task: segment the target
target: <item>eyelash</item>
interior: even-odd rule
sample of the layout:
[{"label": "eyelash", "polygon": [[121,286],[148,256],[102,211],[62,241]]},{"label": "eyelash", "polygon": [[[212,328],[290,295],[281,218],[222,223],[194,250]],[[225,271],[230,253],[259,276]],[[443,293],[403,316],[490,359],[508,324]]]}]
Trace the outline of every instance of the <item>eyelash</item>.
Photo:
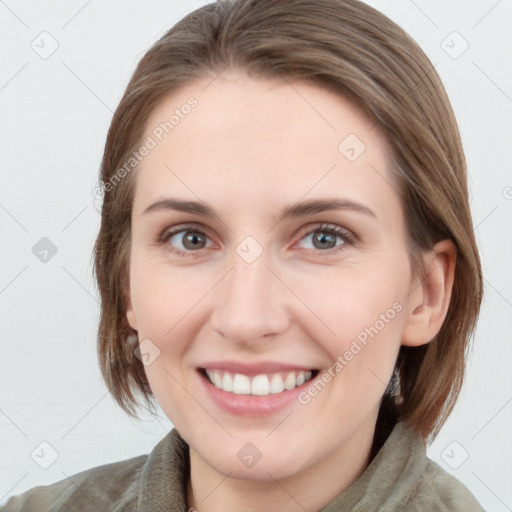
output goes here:
[{"label": "eyelash", "polygon": [[[321,224],[303,234],[299,240],[301,240],[307,236],[320,232],[337,235],[342,239],[344,243],[328,250],[312,249],[313,250],[328,255],[337,253],[343,250],[346,245],[354,245],[356,241],[354,236],[352,235],[346,230],[336,225],[330,224]],[[166,244],[166,250],[180,257],[184,257],[191,256],[195,252],[199,253],[201,251],[183,251],[179,249],[172,248],[171,245],[166,243],[171,237],[181,232],[185,232],[189,231],[200,234],[208,238],[208,235],[201,229],[194,225],[184,225],[171,230],[164,230],[158,237],[156,241],[157,245],[161,245]]]}]

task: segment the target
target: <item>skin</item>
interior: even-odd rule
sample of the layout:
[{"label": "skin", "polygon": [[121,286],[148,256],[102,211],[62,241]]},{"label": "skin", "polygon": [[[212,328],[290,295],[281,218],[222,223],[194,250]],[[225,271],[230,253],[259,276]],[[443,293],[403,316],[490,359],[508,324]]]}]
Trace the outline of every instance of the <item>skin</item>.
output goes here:
[{"label": "skin", "polygon": [[[309,83],[254,79],[232,69],[214,79],[207,77],[170,94],[150,115],[144,138],[192,95],[199,103],[138,165],[133,209],[128,322],[138,333],[140,342],[148,337],[161,353],[145,370],[158,404],[190,446],[191,476],[188,487],[188,505],[202,512],[228,511],[319,510],[356,480],[367,466],[380,401],[392,373],[400,345],[416,346],[429,342],[440,329],[448,308],[455,265],[455,246],[444,240],[425,256],[428,277],[420,281],[410,270],[403,212],[398,194],[398,184],[390,169],[390,149],[376,126],[344,98]],[[270,361],[289,362],[327,370],[365,328],[373,324],[397,301],[403,308],[306,406],[297,402],[270,417],[242,418],[221,410],[205,393],[196,369],[202,362],[216,360]],[[377,218],[352,210],[328,211],[277,222],[281,210],[301,199],[340,197],[369,206]],[[214,219],[177,211],[141,212],[154,202],[167,196],[206,202],[219,214]],[[192,222],[208,236],[198,250],[184,243],[185,230],[159,246],[155,241],[164,230]],[[338,236],[326,248],[314,243],[312,233],[324,222],[347,229],[357,240],[353,246]],[[366,149],[355,161],[350,161],[337,149],[341,141],[351,132],[364,142]],[[253,236],[264,252],[250,264],[235,252],[246,236]],[[251,469],[240,462],[236,453],[249,441],[263,454]],[[188,251],[183,258],[166,248]],[[335,245],[342,250],[329,255]]]}]

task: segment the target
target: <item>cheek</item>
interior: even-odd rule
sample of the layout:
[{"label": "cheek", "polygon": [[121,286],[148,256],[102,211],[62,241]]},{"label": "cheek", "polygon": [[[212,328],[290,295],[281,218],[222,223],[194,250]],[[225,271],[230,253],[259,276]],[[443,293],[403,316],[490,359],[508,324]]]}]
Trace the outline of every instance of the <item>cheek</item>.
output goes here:
[{"label": "cheek", "polygon": [[171,271],[161,265],[152,265],[148,262],[144,265],[134,265],[131,277],[132,285],[132,302],[138,325],[139,334],[151,338],[160,339],[172,337],[175,329],[181,319],[188,318],[188,314],[203,294],[200,280],[191,281],[190,275],[175,270]]},{"label": "cheek", "polygon": [[182,363],[183,355],[186,351],[188,338],[183,329],[189,316],[187,312],[190,308],[187,294],[188,286],[173,279],[172,287],[164,272],[141,267],[139,271],[135,266],[132,276],[132,302],[134,314],[136,318],[138,335],[141,354],[150,353],[150,364],[145,363],[144,370],[152,390],[157,400],[174,419],[177,413],[174,409],[177,402],[172,398],[180,395],[180,391],[178,383],[183,381],[179,367]]},{"label": "cheek", "polygon": [[[332,362],[330,369],[330,377],[326,375],[325,380],[332,378],[339,399],[353,405],[373,395],[377,400],[384,391],[392,373],[400,345],[404,319],[403,317],[404,277],[397,267],[382,266],[347,267],[320,281],[315,280],[315,287],[309,291],[308,298],[311,309],[316,312],[322,321],[310,321],[309,333],[320,343]],[[350,398],[339,389],[351,389]]]},{"label": "cheek", "polygon": [[189,384],[190,375],[186,372],[187,366],[187,354],[193,342],[199,320],[196,315],[199,311],[197,302],[205,292],[199,288],[200,281],[191,283],[191,279],[177,273],[158,267],[146,266],[134,271],[133,305],[137,319],[139,339],[141,343],[149,343],[150,350],[157,354],[152,363],[143,367],[157,402],[176,427],[186,428],[181,422],[190,415],[188,411],[194,411],[197,406],[189,393],[185,391]]},{"label": "cheek", "polygon": [[360,335],[361,340],[364,341],[366,329],[376,325],[378,331],[390,330],[389,326],[394,323],[394,330],[398,327],[396,319],[400,317],[397,311],[403,308],[400,302],[403,296],[402,284],[398,278],[389,277],[394,275],[384,267],[378,268],[345,268],[326,274],[323,278],[315,277],[315,285],[307,287],[305,283],[301,288],[303,296],[307,298],[307,305],[317,316],[323,325],[322,329],[326,339],[331,339],[334,345],[356,338]]}]

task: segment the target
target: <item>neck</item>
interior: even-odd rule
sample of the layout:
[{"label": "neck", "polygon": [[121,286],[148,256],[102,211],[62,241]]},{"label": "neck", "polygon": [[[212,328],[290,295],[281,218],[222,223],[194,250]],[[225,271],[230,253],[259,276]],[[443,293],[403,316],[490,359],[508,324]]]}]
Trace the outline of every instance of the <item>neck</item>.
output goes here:
[{"label": "neck", "polygon": [[188,510],[192,512],[233,512],[243,510],[249,512],[261,512],[271,510],[286,510],[290,512],[302,512],[306,510],[319,510],[330,502],[359,478],[371,461],[371,451],[375,429],[376,417],[359,428],[348,441],[335,452],[299,473],[292,474],[279,480],[271,479],[265,481],[236,479],[222,474],[203,460],[197,452],[190,448],[190,478],[188,482],[187,495]]}]

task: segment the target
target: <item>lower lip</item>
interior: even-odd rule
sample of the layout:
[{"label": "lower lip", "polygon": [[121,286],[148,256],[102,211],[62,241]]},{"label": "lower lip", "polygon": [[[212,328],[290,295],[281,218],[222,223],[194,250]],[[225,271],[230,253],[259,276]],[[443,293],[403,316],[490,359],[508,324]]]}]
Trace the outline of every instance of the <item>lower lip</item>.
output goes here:
[{"label": "lower lip", "polygon": [[299,393],[309,386],[313,379],[311,379],[300,386],[290,390],[264,396],[252,395],[242,395],[224,391],[216,387],[198,370],[199,377],[207,393],[214,403],[225,411],[235,415],[249,417],[268,416],[281,411],[298,399]]}]

